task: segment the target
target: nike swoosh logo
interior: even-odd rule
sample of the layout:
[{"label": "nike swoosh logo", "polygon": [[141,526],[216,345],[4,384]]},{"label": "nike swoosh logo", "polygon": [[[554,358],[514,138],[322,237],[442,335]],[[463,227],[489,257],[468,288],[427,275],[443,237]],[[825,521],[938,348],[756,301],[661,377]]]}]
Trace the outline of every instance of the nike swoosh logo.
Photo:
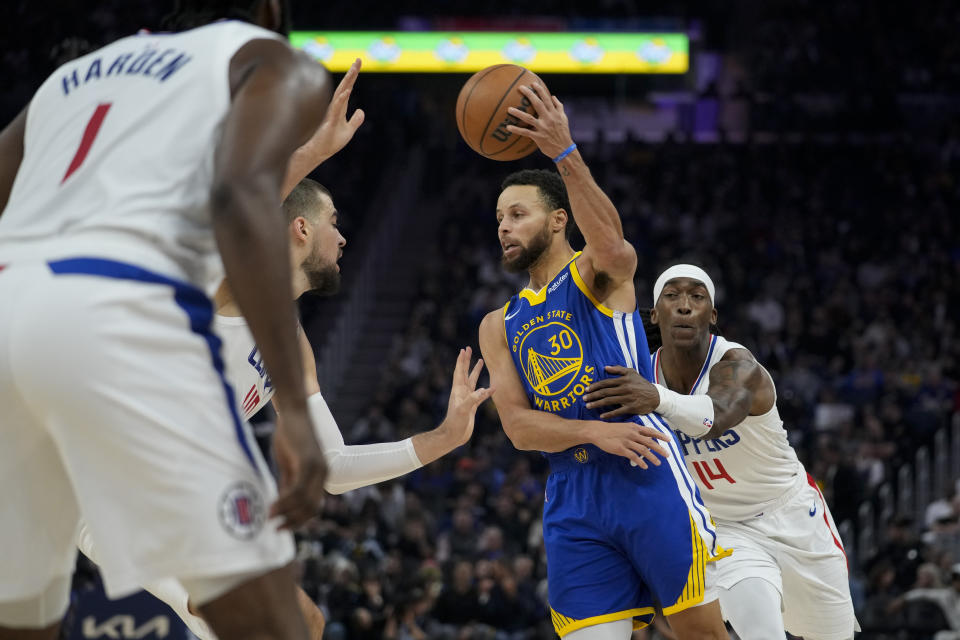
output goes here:
[{"label": "nike swoosh logo", "polygon": [[509,314],[505,316],[504,320],[509,320],[516,316],[520,311],[519,307],[516,310]]}]

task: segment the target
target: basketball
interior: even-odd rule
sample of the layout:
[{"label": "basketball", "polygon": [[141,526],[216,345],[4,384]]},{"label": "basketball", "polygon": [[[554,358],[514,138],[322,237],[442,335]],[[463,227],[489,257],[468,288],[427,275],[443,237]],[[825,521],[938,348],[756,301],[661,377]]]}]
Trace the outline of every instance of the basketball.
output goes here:
[{"label": "basketball", "polygon": [[528,138],[511,133],[506,129],[509,124],[524,126],[506,111],[512,106],[535,114],[529,99],[520,92],[519,87],[536,81],[546,88],[545,83],[534,73],[522,67],[511,64],[500,64],[487,67],[470,77],[459,92],[456,108],[456,119],[459,131],[465,142],[476,152],[490,159],[501,161],[510,161],[525,157],[537,149],[536,144]]}]

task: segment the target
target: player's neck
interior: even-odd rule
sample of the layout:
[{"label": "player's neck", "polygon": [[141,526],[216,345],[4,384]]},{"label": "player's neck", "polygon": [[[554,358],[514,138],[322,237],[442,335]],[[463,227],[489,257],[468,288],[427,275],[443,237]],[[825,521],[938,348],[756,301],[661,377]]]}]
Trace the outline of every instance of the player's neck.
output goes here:
[{"label": "player's neck", "polygon": [[665,340],[660,352],[659,360],[664,379],[662,383],[670,389],[680,393],[689,393],[700,375],[709,352],[710,340],[709,333],[705,340],[701,340],[689,347],[677,345],[669,340]]},{"label": "player's neck", "polygon": [[221,283],[214,296],[214,304],[217,315],[232,317],[237,317],[242,315],[240,310],[234,299],[226,280]]},{"label": "player's neck", "polygon": [[574,256],[575,251],[567,244],[562,246],[545,251],[537,261],[528,271],[530,279],[527,287],[537,293],[546,286]]}]

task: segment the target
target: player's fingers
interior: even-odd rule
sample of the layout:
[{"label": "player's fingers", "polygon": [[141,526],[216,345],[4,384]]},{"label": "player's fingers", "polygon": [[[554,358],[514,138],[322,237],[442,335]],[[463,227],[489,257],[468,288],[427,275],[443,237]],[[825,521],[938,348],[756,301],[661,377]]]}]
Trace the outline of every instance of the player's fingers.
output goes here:
[{"label": "player's fingers", "polygon": [[480,388],[472,392],[470,397],[474,410],[482,404],[486,400],[492,396],[493,392],[493,388]]},{"label": "player's fingers", "polygon": [[665,447],[661,446],[657,440],[648,438],[642,438],[638,440],[634,440],[637,444],[664,457],[670,457],[670,453]]},{"label": "player's fingers", "polygon": [[556,109],[562,112],[563,112],[563,105],[555,95],[551,95],[551,99],[553,104]]},{"label": "player's fingers", "polygon": [[620,375],[625,375],[632,371],[632,369],[618,365],[609,365],[605,367],[605,372]]},{"label": "player's fingers", "polygon": [[299,527],[315,515],[318,506],[311,497],[304,482],[300,482],[285,494],[279,497],[272,510],[273,515],[281,518],[281,529],[293,529]]},{"label": "player's fingers", "polygon": [[481,357],[474,366],[471,372],[468,380],[470,389],[475,389],[478,380],[483,368],[483,360]]},{"label": "player's fingers", "polygon": [[466,376],[464,360],[464,349],[461,348],[458,353],[452,378],[452,384],[455,386],[459,384],[464,384],[466,381]]},{"label": "player's fingers", "polygon": [[623,395],[619,380],[611,378],[612,382],[590,391],[584,395],[584,399],[588,404],[588,408],[592,408],[591,404],[613,396],[618,396]]},{"label": "player's fingers", "polygon": [[358,57],[350,66],[339,84],[335,93],[344,89],[348,91],[353,87],[359,72],[361,62]]},{"label": "player's fingers", "polygon": [[627,415],[635,415],[636,412],[630,407],[626,405],[623,405],[615,409],[604,413],[599,416],[603,419],[607,419]]},{"label": "player's fingers", "polygon": [[620,455],[624,457],[628,458],[633,466],[638,466],[643,469],[647,469],[648,467],[646,463],[641,456],[637,454],[634,450],[628,447],[624,447]]},{"label": "player's fingers", "polygon": [[537,122],[537,118],[535,116],[515,107],[508,107],[508,113],[519,120],[528,124],[528,125],[535,126]]},{"label": "player's fingers", "polygon": [[605,389],[618,386],[621,381],[617,378],[606,378],[601,380],[594,382],[587,387],[587,393],[584,397],[586,398],[596,392]]},{"label": "player's fingers", "polygon": [[643,425],[637,425],[637,434],[645,437],[658,439],[663,441],[670,442],[672,437],[654,428]]},{"label": "player's fingers", "polygon": [[652,448],[643,444],[631,443],[630,448],[651,464],[658,466],[661,464],[661,460],[656,454]]},{"label": "player's fingers", "polygon": [[348,125],[355,131],[362,125],[365,119],[365,112],[361,109],[356,109],[348,121]]},{"label": "player's fingers", "polygon": [[541,115],[547,112],[548,109],[540,96],[540,94],[535,91],[534,87],[540,86],[536,83],[530,86],[522,85],[518,88],[531,102],[531,104],[536,112]]},{"label": "player's fingers", "polygon": [[514,125],[507,125],[506,130],[512,134],[516,134],[533,139],[542,138],[542,134],[533,129],[531,129]]}]

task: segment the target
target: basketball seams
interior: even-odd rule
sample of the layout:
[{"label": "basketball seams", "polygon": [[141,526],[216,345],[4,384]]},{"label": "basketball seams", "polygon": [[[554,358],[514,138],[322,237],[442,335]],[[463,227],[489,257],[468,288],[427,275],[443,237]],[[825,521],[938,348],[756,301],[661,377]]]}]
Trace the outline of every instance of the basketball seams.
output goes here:
[{"label": "basketball seams", "polygon": [[[515,86],[528,71],[522,67],[520,72],[511,84],[507,88],[502,95],[500,99],[492,111],[490,116],[485,126],[483,127],[479,143],[481,152],[488,156],[484,150],[483,152],[483,141],[489,129],[490,125],[501,106]],[[501,153],[515,143],[515,142],[503,149],[495,153]]]},{"label": "basketball seams", "polygon": [[461,112],[458,116],[458,125],[462,136],[466,139],[466,116],[467,106],[476,88],[485,77],[498,69],[510,65],[504,64],[490,66],[482,75],[477,74],[472,78],[473,82],[468,93],[463,102]]}]

